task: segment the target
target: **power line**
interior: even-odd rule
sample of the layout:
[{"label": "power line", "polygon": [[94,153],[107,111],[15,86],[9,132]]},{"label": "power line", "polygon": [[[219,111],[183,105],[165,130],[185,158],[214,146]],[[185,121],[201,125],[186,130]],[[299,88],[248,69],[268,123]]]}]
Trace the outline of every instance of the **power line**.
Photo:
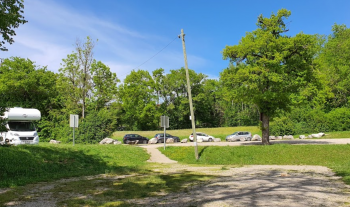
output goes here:
[{"label": "power line", "polygon": [[166,48],[173,42],[177,39],[178,39],[178,36],[176,37],[169,43],[163,48],[158,52],[147,60],[141,64],[139,65],[135,68],[133,70],[138,68],[146,63],[157,55],[161,52]]}]

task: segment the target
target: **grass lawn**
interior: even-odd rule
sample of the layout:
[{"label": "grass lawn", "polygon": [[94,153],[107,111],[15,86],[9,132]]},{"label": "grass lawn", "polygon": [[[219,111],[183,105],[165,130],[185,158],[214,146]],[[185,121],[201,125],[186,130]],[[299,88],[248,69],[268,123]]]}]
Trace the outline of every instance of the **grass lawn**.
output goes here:
[{"label": "grass lawn", "polygon": [[350,184],[350,145],[299,145],[275,144],[274,145],[264,146],[236,146],[238,147],[226,146],[222,147],[216,146],[200,146],[198,149],[200,157],[198,161],[194,158],[194,147],[173,147],[169,146],[165,151],[163,148],[158,148],[161,152],[171,159],[179,161],[180,163],[189,164],[223,165],[293,165],[312,165],[325,166],[331,168],[338,176],[342,176],[344,181],[348,184]]},{"label": "grass lawn", "polygon": [[125,174],[137,172],[146,164],[145,160],[149,159],[149,154],[142,149],[137,147],[122,145],[78,145],[66,144],[54,145],[46,143],[41,143],[38,145],[24,145],[5,147],[0,147],[0,152],[1,156],[0,163],[1,168],[0,177],[0,187],[6,187],[22,185],[29,183],[33,183],[41,181],[46,181],[69,177],[99,174],[109,172],[120,174]]}]

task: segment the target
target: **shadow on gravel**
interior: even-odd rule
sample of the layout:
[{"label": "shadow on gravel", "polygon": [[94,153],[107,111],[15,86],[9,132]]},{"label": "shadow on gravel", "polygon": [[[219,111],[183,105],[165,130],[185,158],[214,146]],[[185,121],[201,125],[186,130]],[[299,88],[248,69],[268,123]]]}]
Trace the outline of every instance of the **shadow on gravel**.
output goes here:
[{"label": "shadow on gravel", "polygon": [[167,195],[163,197],[143,199],[135,202],[140,206],[167,206],[171,207],[190,206],[343,206],[348,198],[347,192],[344,191],[344,186],[339,182],[335,182],[326,177],[322,174],[311,172],[302,174],[294,172],[283,173],[279,170],[267,170],[263,171],[254,172],[243,174],[234,174],[231,176],[224,176],[200,186],[194,186],[181,193]]},{"label": "shadow on gravel", "polygon": [[[305,144],[312,145],[329,144],[330,144],[329,142],[325,141],[319,141],[311,140],[313,141],[303,140],[279,140],[281,141],[274,140],[270,141],[271,145],[278,144],[295,144],[295,145],[299,144],[303,145]],[[257,145],[262,145],[261,141],[256,141],[258,142],[246,142],[240,144],[246,146]]]}]

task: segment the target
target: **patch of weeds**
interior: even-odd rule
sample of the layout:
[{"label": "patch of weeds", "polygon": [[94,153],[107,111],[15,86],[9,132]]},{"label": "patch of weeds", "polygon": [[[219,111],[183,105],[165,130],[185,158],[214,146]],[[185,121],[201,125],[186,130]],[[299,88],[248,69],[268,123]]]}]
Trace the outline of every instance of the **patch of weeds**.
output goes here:
[{"label": "patch of weeds", "polygon": [[26,191],[25,187],[16,187],[10,190],[0,194],[0,206],[5,206],[6,203],[15,201],[16,202],[22,202],[30,200],[34,197],[33,196],[28,194],[29,195],[24,195],[22,194]]},{"label": "patch of weeds", "polygon": [[222,166],[221,169],[222,170],[229,170],[230,168],[226,166]]}]

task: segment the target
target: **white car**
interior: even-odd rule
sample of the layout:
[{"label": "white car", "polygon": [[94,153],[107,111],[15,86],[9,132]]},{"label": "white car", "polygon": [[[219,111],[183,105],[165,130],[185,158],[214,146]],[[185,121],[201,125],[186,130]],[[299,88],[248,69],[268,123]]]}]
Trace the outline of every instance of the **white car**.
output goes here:
[{"label": "white car", "polygon": [[[212,142],[214,141],[214,137],[201,132],[196,132],[197,137],[197,141],[198,139],[202,139],[203,141]],[[193,141],[193,133],[189,136],[189,139],[192,143]]]}]

